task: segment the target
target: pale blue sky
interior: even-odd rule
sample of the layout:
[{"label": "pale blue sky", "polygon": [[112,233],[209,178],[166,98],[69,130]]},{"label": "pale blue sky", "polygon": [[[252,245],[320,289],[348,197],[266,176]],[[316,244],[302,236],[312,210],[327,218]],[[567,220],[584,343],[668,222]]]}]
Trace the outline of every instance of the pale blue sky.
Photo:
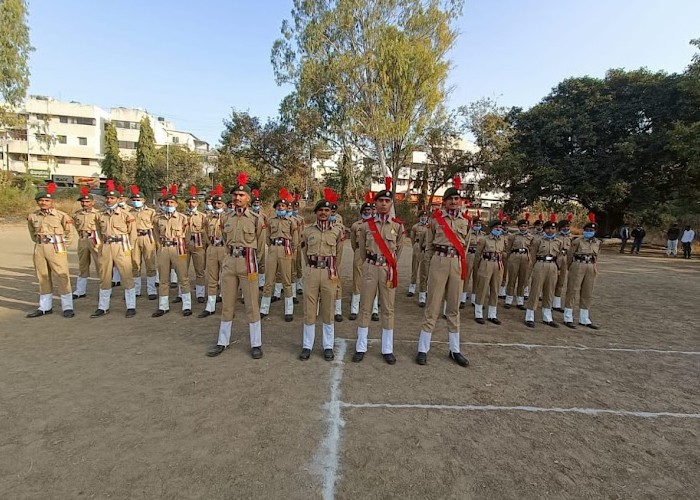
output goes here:
[{"label": "pale blue sky", "polygon": [[[280,101],[290,89],[276,86],[270,61],[270,51],[283,19],[289,17],[292,0],[169,0],[29,0],[31,38],[36,50],[31,57],[31,93],[94,104],[107,108],[114,106],[139,107],[172,120],[178,129],[192,132],[215,145],[223,128],[222,121],[233,107],[263,117],[276,115]],[[694,52],[688,40],[700,37],[700,0],[569,0],[467,0],[459,27],[461,34],[450,58],[454,65],[449,82],[454,88],[449,102],[455,107],[485,97],[496,97],[502,105],[529,107],[546,95],[558,82],[570,76],[603,76],[608,68],[634,69],[644,66],[652,70],[683,71]]]}]

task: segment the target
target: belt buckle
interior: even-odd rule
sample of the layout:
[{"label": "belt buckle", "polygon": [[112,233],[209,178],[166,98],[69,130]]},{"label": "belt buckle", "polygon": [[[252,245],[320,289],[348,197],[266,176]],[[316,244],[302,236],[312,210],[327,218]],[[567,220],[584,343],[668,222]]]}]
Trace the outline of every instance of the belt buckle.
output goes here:
[{"label": "belt buckle", "polygon": [[324,260],[321,260],[317,261],[317,268],[321,269],[325,269],[326,267],[326,261]]},{"label": "belt buckle", "polygon": [[455,249],[454,248],[450,248],[448,251],[450,256],[454,256],[456,253]]}]

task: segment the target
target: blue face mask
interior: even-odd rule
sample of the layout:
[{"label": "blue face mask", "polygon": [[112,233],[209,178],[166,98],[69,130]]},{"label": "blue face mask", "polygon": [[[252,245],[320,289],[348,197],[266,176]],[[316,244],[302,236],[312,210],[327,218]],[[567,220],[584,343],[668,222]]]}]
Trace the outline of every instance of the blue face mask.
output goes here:
[{"label": "blue face mask", "polygon": [[361,218],[364,220],[370,220],[368,219],[372,218],[372,214],[363,214],[365,213],[361,214]]},{"label": "blue face mask", "polygon": [[222,208],[216,208],[212,210],[214,213],[219,214],[223,213],[224,209]]},{"label": "blue face mask", "polygon": [[591,239],[595,237],[595,231],[584,231],[583,234],[584,238],[589,239]]},{"label": "blue face mask", "polygon": [[427,222],[427,218],[421,217],[419,220],[420,223],[422,224],[426,224]]},{"label": "blue face mask", "polygon": [[292,215],[294,216],[298,215],[298,210],[294,209],[296,210],[292,210]]},{"label": "blue face mask", "polygon": [[132,206],[135,208],[139,209],[143,207],[143,202],[141,201],[136,200],[132,201]]},{"label": "blue face mask", "polygon": [[207,204],[206,203],[205,208],[208,211],[212,211],[213,209],[213,205],[209,204]]},{"label": "blue face mask", "polygon": [[195,213],[197,211],[197,207],[191,208],[188,207],[187,210],[189,213]]},{"label": "blue face mask", "polygon": [[330,215],[328,220],[332,222],[334,222],[336,220],[336,216],[334,215]]},{"label": "blue face mask", "polygon": [[276,210],[276,215],[279,217],[286,217],[287,215],[287,211],[285,210]]},{"label": "blue face mask", "polygon": [[259,212],[261,207],[261,205],[254,205],[253,204],[252,209],[254,212]]},{"label": "blue face mask", "polygon": [[559,232],[563,235],[568,235],[570,234],[570,230],[568,229],[563,229]]},{"label": "blue face mask", "polygon": [[476,232],[480,232],[481,230],[481,226],[473,226],[473,231]]},{"label": "blue face mask", "polygon": [[293,211],[292,210],[288,210],[287,209],[286,214],[287,217],[291,217],[293,215]]},{"label": "blue face mask", "polygon": [[491,231],[491,235],[495,236],[493,237],[498,237],[502,235],[503,231],[499,229],[492,229]]},{"label": "blue face mask", "polygon": [[549,234],[545,232],[543,232],[543,235],[544,239],[551,240],[555,238],[556,236],[556,234]]},{"label": "blue face mask", "polygon": [[120,201],[119,203],[118,201],[118,206],[123,207],[127,204],[126,203],[125,201]]},{"label": "blue face mask", "polygon": [[164,205],[163,210],[165,213],[173,213],[175,212],[177,207],[173,206],[165,206]]}]

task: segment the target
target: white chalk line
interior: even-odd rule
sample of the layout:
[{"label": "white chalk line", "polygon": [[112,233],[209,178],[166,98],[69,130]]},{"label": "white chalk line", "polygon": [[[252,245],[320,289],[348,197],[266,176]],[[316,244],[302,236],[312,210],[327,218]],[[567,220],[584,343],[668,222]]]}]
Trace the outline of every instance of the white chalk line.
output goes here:
[{"label": "white chalk line", "polygon": [[340,387],[343,375],[344,359],[347,348],[347,341],[343,339],[336,339],[337,348],[330,372],[329,395],[329,400],[325,405],[327,428],[319,450],[316,456],[316,467],[323,479],[323,500],[332,500],[335,496],[335,490],[339,467],[339,458],[341,435],[341,430],[344,425],[344,421],[342,417],[340,396],[341,392]]},{"label": "white chalk line", "polygon": [[635,411],[589,408],[555,408],[524,406],[471,405],[413,404],[367,403],[354,403],[340,402],[340,406],[344,408],[381,409],[418,409],[460,411],[514,411],[538,413],[557,413],[564,414],[568,413],[581,414],[592,416],[607,415],[646,418],[656,418],[665,417],[700,420],[700,413],[649,412],[645,411]]},{"label": "white chalk line", "polygon": [[[478,347],[482,346],[487,347],[497,347],[516,348],[529,350],[542,348],[547,349],[573,350],[582,351],[624,352],[633,353],[647,353],[696,356],[700,356],[700,351],[691,351],[669,350],[650,348],[623,348],[558,345],[515,343],[481,342],[472,342],[466,341],[459,344],[461,345]],[[394,343],[413,343],[417,345],[417,341],[409,340],[396,340],[395,338]],[[432,340],[431,343],[442,344],[449,344],[445,341]],[[380,342],[381,340],[376,338],[372,338],[368,341],[372,343]],[[349,341],[351,339],[342,339]]]}]

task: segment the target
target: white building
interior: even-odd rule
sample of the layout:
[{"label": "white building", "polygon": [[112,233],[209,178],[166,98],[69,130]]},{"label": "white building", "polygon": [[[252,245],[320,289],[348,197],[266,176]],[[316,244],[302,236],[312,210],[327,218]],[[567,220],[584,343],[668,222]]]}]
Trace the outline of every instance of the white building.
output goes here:
[{"label": "white building", "polygon": [[100,163],[104,154],[104,136],[105,124],[110,121],[116,126],[121,156],[126,158],[135,154],[141,120],[145,117],[149,118],[153,131],[156,145],[178,144],[203,154],[209,154],[209,144],[190,133],[175,130],[172,124],[161,117],[155,117],[140,109],[117,107],[107,111],[93,105],[62,101],[42,96],[30,96],[19,113],[26,121],[26,127],[4,131],[0,130],[0,163],[4,169],[54,180],[61,185],[73,185],[84,184],[98,186],[102,177]]}]

